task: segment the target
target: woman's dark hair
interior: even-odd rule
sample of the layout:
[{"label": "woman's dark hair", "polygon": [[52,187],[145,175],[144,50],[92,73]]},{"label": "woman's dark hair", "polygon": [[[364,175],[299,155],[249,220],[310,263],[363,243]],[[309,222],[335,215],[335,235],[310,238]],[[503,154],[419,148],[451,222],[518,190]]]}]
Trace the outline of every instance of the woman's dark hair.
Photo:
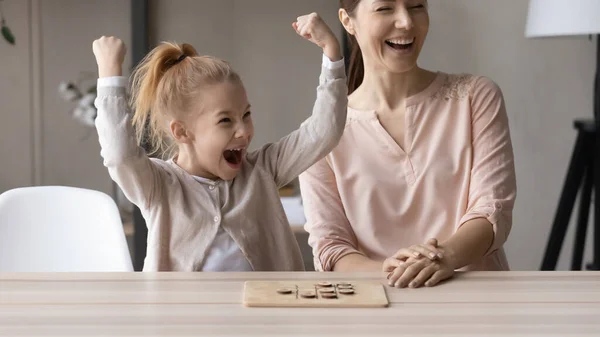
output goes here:
[{"label": "woman's dark hair", "polygon": [[[348,68],[348,94],[350,94],[360,86],[363,80],[364,74],[364,67],[362,55],[362,52],[354,36],[346,32],[347,36],[347,41],[349,42],[350,52],[350,56]],[[344,9],[350,16],[354,15],[357,7],[361,0],[340,0],[340,8]]]}]

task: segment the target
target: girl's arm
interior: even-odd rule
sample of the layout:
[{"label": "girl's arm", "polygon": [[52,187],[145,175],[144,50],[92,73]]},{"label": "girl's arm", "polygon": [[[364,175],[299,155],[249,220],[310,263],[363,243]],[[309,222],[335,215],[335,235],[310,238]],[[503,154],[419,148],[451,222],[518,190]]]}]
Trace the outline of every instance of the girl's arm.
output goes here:
[{"label": "girl's arm", "polygon": [[93,49],[98,65],[99,77],[97,90],[98,94],[95,103],[97,109],[96,126],[101,147],[101,155],[112,179],[116,182],[130,201],[141,208],[145,208],[160,191],[163,179],[162,172],[147,156],[144,150],[137,145],[135,134],[132,126],[129,105],[127,100],[126,89],[127,79],[121,76],[123,59],[125,55],[125,46],[121,40],[111,37],[103,37],[93,42]]},{"label": "girl's arm", "polygon": [[265,167],[272,175],[278,187],[284,186],[317,161],[329,153],[338,143],[344,130],[347,110],[347,95],[346,76],[340,46],[335,36],[317,14],[313,13],[299,18],[293,25],[299,35],[320,46],[323,50],[324,56],[316,99],[311,116],[302,124],[300,128],[275,143],[267,145],[253,154],[258,165]]}]

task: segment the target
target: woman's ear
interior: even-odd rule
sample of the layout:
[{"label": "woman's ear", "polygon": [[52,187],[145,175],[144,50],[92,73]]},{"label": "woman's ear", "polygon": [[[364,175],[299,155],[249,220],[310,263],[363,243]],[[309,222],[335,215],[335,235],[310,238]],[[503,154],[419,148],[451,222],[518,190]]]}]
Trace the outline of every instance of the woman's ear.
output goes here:
[{"label": "woman's ear", "polygon": [[355,35],[355,31],[353,25],[353,23],[350,16],[345,9],[341,8],[340,8],[338,12],[339,19],[345,30],[351,35]]},{"label": "woman's ear", "polygon": [[193,139],[193,135],[189,133],[182,122],[177,120],[172,120],[170,123],[170,128],[171,134],[175,140],[179,143],[183,143],[186,144],[191,143]]}]

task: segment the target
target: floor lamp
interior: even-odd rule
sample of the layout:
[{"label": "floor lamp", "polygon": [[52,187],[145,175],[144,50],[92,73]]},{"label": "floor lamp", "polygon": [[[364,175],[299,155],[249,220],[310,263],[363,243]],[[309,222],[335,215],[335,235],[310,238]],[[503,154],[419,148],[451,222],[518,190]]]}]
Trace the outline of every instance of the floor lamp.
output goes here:
[{"label": "floor lamp", "polygon": [[598,71],[600,64],[600,0],[530,0],[525,34],[527,38],[585,36],[596,37],[597,48],[596,55],[597,62],[594,89],[594,118],[587,120],[583,119],[574,121],[574,126],[578,134],[552,227],[542,264],[541,270],[555,270],[557,262],[573,209],[578,192],[581,191],[580,200],[573,255],[571,266],[571,270],[581,270],[592,192],[594,190],[594,259],[586,268],[592,270],[600,270],[600,131],[600,95],[599,90],[600,83]]}]

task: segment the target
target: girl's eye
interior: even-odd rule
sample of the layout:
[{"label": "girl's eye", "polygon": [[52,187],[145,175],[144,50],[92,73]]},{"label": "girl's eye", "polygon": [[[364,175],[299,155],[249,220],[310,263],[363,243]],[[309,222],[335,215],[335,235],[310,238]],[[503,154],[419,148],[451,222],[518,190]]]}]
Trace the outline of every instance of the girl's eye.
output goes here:
[{"label": "girl's eye", "polygon": [[376,12],[383,12],[391,10],[393,8],[387,7],[381,7],[377,9],[376,8]]},{"label": "girl's eye", "polygon": [[220,120],[219,123],[227,123],[231,122],[231,119],[229,118],[224,118]]},{"label": "girl's eye", "polygon": [[251,112],[249,111],[245,113],[243,117],[246,118],[250,116],[251,114]]}]

